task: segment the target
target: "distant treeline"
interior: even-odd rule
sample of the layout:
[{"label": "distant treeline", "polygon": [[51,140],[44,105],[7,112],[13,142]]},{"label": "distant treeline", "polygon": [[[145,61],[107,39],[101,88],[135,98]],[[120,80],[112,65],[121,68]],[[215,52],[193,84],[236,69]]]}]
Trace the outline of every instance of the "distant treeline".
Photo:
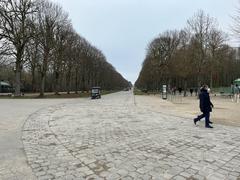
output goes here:
[{"label": "distant treeline", "polygon": [[[142,66],[142,69],[136,82],[134,85],[140,89],[153,90],[157,90],[161,88],[163,84],[169,85],[169,87],[180,87],[184,89],[195,87],[199,87],[202,83],[206,83],[212,87],[229,86],[234,79],[240,77],[240,60],[236,50],[228,45],[226,42],[228,38],[226,33],[223,32],[218,28],[216,20],[210,17],[202,11],[200,10],[191,18],[187,22],[187,26],[182,30],[172,30],[162,33],[151,42],[148,46],[146,56]],[[238,19],[234,27],[234,32],[239,35],[240,33],[240,24]]]},{"label": "distant treeline", "polygon": [[111,90],[117,90],[129,86],[128,81],[119,74],[112,65],[107,62],[106,58],[100,50],[93,46],[85,39],[78,34],[73,28],[67,13],[59,5],[47,0],[0,0],[0,80],[5,80],[14,85],[16,95],[20,95],[20,90],[39,92],[42,97],[45,91],[53,91],[57,94],[61,91],[83,91],[88,90],[93,86],[101,86],[102,89]]}]

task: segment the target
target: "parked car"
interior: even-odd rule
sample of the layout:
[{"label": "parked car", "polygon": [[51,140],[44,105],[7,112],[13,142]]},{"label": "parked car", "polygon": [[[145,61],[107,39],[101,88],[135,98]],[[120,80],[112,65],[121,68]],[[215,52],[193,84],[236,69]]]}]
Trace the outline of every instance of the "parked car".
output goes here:
[{"label": "parked car", "polygon": [[12,86],[8,83],[3,81],[0,81],[0,93],[9,93],[10,94],[14,92],[14,90]]},{"label": "parked car", "polygon": [[94,99],[100,99],[101,97],[101,90],[100,92],[101,88],[99,87],[92,87],[91,92],[91,98]]}]

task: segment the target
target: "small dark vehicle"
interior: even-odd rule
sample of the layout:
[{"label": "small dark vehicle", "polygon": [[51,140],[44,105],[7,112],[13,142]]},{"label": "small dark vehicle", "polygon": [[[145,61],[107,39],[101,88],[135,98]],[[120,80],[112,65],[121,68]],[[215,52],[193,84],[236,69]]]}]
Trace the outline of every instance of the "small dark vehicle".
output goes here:
[{"label": "small dark vehicle", "polygon": [[101,88],[99,87],[92,87],[91,92],[91,99],[100,99],[101,97],[101,91],[100,93]]},{"label": "small dark vehicle", "polygon": [[14,90],[12,86],[8,83],[3,81],[0,81],[0,93],[9,93],[10,94],[14,92]]}]

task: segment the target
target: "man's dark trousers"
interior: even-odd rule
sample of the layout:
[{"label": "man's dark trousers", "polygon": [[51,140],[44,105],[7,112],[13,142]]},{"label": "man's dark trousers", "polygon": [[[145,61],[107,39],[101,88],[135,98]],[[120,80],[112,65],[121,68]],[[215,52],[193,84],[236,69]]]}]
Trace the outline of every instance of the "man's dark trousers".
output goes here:
[{"label": "man's dark trousers", "polygon": [[205,125],[206,127],[210,125],[209,124],[210,112],[204,112],[204,113],[196,118],[197,121],[199,121],[203,118],[205,117]]}]

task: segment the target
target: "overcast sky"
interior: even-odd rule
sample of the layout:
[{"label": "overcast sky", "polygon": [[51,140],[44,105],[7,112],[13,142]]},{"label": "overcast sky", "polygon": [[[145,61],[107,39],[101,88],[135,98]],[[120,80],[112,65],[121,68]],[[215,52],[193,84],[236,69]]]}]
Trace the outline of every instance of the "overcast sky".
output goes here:
[{"label": "overcast sky", "polygon": [[138,76],[145,56],[147,44],[160,33],[170,29],[181,29],[186,25],[186,21],[193,16],[195,12],[201,9],[203,10],[211,16],[218,19],[219,24],[222,30],[230,33],[230,26],[232,22],[231,16],[236,14],[236,8],[239,5],[238,0],[53,0],[59,3],[65,11],[67,11],[74,27],[77,32],[84,37],[93,45],[100,49],[105,55],[110,63],[127,79],[134,83]]}]

